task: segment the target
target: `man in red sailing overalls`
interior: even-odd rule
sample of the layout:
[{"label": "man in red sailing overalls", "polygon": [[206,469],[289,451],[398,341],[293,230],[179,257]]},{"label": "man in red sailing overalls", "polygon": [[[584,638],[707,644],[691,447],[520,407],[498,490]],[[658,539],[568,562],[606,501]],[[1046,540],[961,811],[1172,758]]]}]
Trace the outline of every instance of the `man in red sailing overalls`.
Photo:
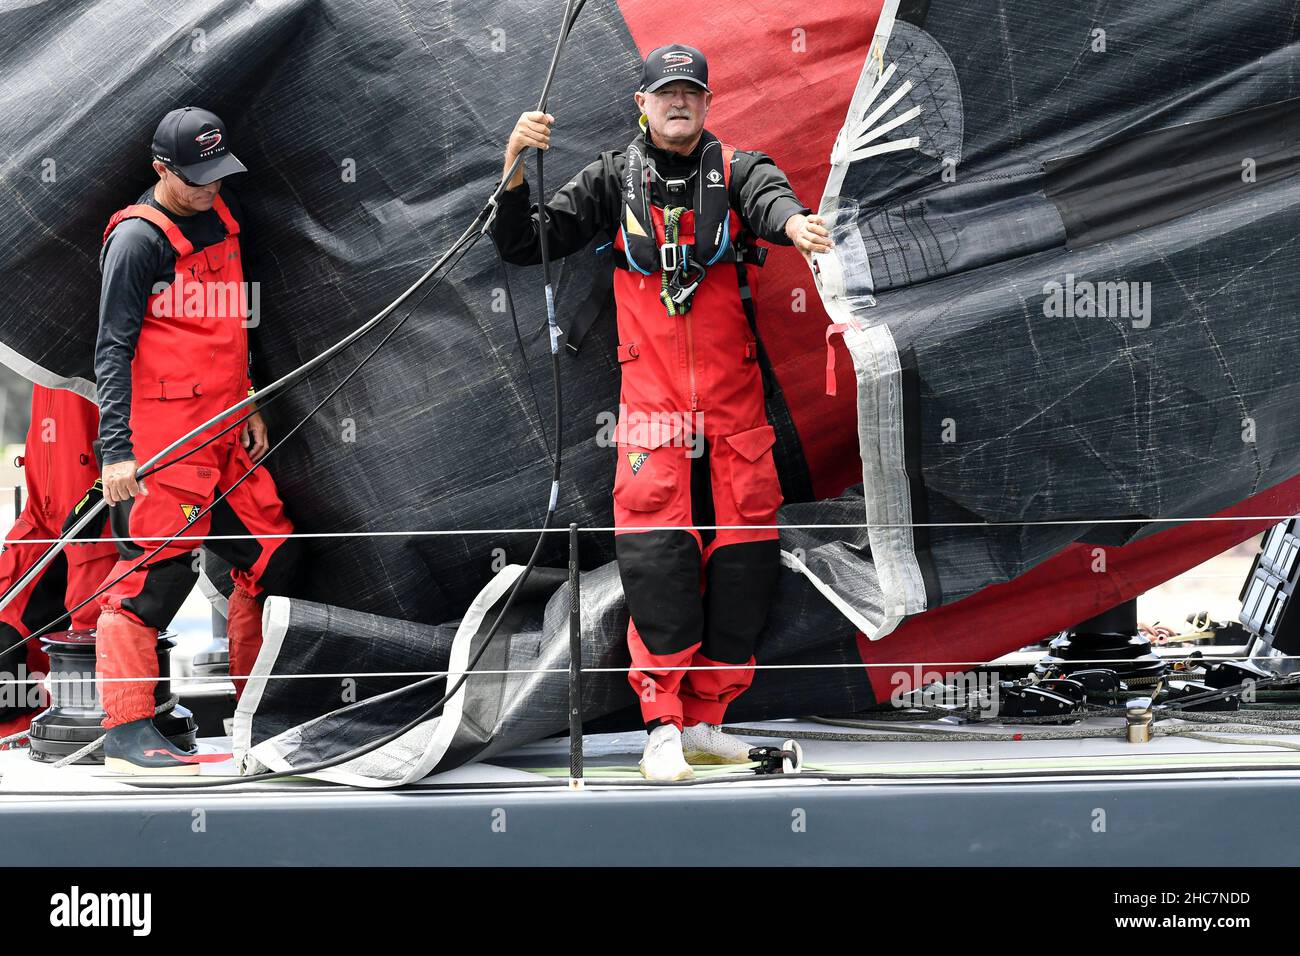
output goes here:
[{"label": "man in red sailing overalls", "polygon": [[[0,592],[6,591],[36,563],[50,545],[28,542],[58,539],[70,514],[83,499],[100,473],[92,451],[98,425],[97,406],[72,391],[33,386],[31,418],[22,459],[27,495],[26,505],[8,535],[0,559]],[[0,678],[14,677],[12,700],[0,698],[0,738],[25,729],[37,710],[36,685],[19,682],[48,671],[48,659],[38,644],[39,631],[95,594],[114,564],[118,552],[110,541],[71,542],[0,614]],[[59,623],[57,629],[91,629],[100,610],[93,600],[73,613],[70,622]],[[107,520],[89,530],[91,537],[108,537]]]},{"label": "man in red sailing overalls", "polygon": [[[598,234],[610,236],[615,250],[614,286],[622,376],[614,498],[616,556],[629,609],[630,679],[649,733],[640,771],[651,780],[678,780],[692,777],[689,762],[746,762],[749,746],[719,730],[726,708],[752,682],[754,645],[765,623],[780,564],[776,513],[783,498],[773,458],[774,431],[766,419],[751,292],[761,254],[749,237],[797,247],[805,256],[830,250],[829,231],[794,195],[785,176],[765,154],[727,147],[703,127],[711,100],[706,59],[697,49],[673,43],[648,54],[636,98],[643,130],[624,151],[604,153],[547,203],[548,247],[557,258],[579,250]],[[500,199],[492,234],[505,260],[518,264],[538,262],[538,215],[530,209],[522,164]],[[521,116],[506,148],[506,169],[525,147],[548,148],[551,116],[534,111]]]},{"label": "man in red sailing overalls", "polygon": [[[154,133],[152,165],[159,179],[138,201],[114,214],[105,229],[101,265],[103,279],[96,361],[105,497],[119,544],[120,559],[102,596],[97,628],[97,667],[108,735],[105,744],[106,766],[124,773],[198,773],[197,758],[174,747],[153,727],[157,631],[168,626],[197,578],[196,552],[206,535],[243,536],[206,545],[235,566],[227,619],[231,675],[247,676],[261,646],[262,602],[268,592],[283,593],[297,567],[296,539],[274,536],[292,533],[272,477],[262,468],[240,480],[267,449],[266,426],[259,415],[212,441],[234,417],[209,429],[165,458],[166,466],[138,482],[136,470],[179,437],[251,394],[247,305],[239,239],[240,215],[234,196],[221,196],[222,177],[247,171],[230,151],[226,126],[209,111],[188,107],[167,113]],[[202,513],[223,490],[231,493],[207,515]],[[138,567],[168,536],[183,533]]]}]

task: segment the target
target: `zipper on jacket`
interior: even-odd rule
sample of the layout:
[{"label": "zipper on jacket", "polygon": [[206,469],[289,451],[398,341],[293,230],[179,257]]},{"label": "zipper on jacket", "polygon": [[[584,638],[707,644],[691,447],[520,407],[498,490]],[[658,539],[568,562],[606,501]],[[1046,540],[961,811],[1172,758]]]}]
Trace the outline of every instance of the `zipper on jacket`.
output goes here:
[{"label": "zipper on jacket", "polygon": [[692,313],[688,311],[684,316],[687,350],[687,359],[690,389],[691,412],[698,412],[698,396],[697,392],[695,363],[693,345]]}]

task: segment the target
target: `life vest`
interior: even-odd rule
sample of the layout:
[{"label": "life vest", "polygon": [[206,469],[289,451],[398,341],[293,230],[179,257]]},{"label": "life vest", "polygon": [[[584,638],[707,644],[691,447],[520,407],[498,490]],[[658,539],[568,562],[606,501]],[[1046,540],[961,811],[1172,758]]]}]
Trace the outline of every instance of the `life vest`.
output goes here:
[{"label": "life vest", "polygon": [[[645,152],[643,137],[638,137],[629,145],[626,158],[632,173],[624,172],[621,200],[620,226],[612,242],[595,250],[598,256],[609,253],[614,267],[647,276],[659,274],[659,299],[670,316],[683,314],[691,308],[694,294],[710,265],[730,264],[736,269],[741,304],[756,337],[757,327],[751,288],[746,266],[762,267],[768,250],[750,242],[737,213],[730,207],[729,192],[732,161],[736,150],[705,131],[698,168],[685,180],[665,180],[671,196],[674,184],[680,184],[678,191],[685,198],[693,179],[692,206],[657,206],[650,201],[652,179],[659,175]],[[612,270],[598,266],[590,291],[573,311],[570,326],[566,333],[566,346],[576,354],[589,330],[612,303]]]},{"label": "life vest", "polygon": [[620,231],[628,268],[646,275],[659,271],[669,272],[679,267],[679,260],[691,260],[706,268],[718,262],[731,246],[731,221],[729,195],[730,167],[736,149],[724,145],[711,133],[703,131],[697,171],[686,179],[664,180],[671,193],[675,191],[685,200],[690,179],[694,179],[693,199],[689,210],[694,213],[694,244],[684,244],[676,241],[681,227],[680,217],[688,211],[684,206],[666,206],[657,214],[651,201],[653,177],[659,177],[653,160],[644,149],[644,138],[638,137],[630,143],[625,154],[623,204]]},{"label": "life vest", "polygon": [[[669,315],[682,315],[691,308],[692,300],[709,267],[724,261],[735,263],[741,277],[741,292],[748,316],[752,317],[743,263],[761,266],[767,250],[747,246],[743,239],[741,222],[729,202],[730,173],[736,148],[721,143],[714,135],[704,130],[697,170],[685,179],[665,179],[658,174],[640,136],[633,140],[626,151],[620,229],[615,238],[615,265],[645,275],[660,274],[659,297]],[[662,179],[670,195],[667,206],[656,206],[651,200],[653,178]],[[691,206],[673,204],[672,197],[676,192],[683,203],[690,194]]]}]

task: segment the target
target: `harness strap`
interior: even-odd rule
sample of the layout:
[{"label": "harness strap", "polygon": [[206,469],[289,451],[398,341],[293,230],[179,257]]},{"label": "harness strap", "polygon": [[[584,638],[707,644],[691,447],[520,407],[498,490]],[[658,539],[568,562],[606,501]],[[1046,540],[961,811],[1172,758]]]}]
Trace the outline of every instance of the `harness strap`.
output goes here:
[{"label": "harness strap", "polygon": [[[759,267],[763,267],[769,251],[766,247],[744,244],[739,241],[733,241],[720,257],[718,262],[742,262]],[[628,262],[624,251],[610,245],[609,250],[613,266],[628,271],[634,271]],[[603,254],[603,249],[597,252]]]},{"label": "harness strap", "polygon": [[[169,241],[177,258],[188,256],[195,251],[192,243],[185,237],[176,223],[163,212],[150,205],[139,203],[130,205],[113,214],[103,234],[102,242],[106,242],[113,229],[123,221],[132,218],[139,218],[149,222],[161,231]],[[239,235],[240,226],[218,193],[214,198],[213,209],[218,215],[228,236]]]},{"label": "harness strap", "polygon": [[227,236],[233,236],[238,235],[240,230],[238,222],[234,218],[227,205],[218,193],[214,198],[213,208],[218,214],[226,231]]},{"label": "harness strap", "polygon": [[[572,320],[565,336],[566,347],[577,355],[583,340],[593,326],[613,304],[613,267],[631,271],[623,252],[610,243],[595,250],[598,261],[589,291],[583,301],[571,311]],[[743,305],[757,341],[755,309],[744,264],[763,267],[769,250],[764,247],[733,242],[720,261],[735,263],[739,268],[739,281]]]}]

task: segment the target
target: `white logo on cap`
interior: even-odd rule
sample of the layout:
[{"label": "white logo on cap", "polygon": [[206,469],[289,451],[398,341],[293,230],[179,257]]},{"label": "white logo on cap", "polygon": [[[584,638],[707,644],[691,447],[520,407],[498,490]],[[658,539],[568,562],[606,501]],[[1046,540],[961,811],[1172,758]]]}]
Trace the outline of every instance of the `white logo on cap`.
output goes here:
[{"label": "white logo on cap", "polygon": [[663,62],[671,66],[684,66],[693,63],[693,57],[689,54],[682,51],[670,51],[662,55]]}]

